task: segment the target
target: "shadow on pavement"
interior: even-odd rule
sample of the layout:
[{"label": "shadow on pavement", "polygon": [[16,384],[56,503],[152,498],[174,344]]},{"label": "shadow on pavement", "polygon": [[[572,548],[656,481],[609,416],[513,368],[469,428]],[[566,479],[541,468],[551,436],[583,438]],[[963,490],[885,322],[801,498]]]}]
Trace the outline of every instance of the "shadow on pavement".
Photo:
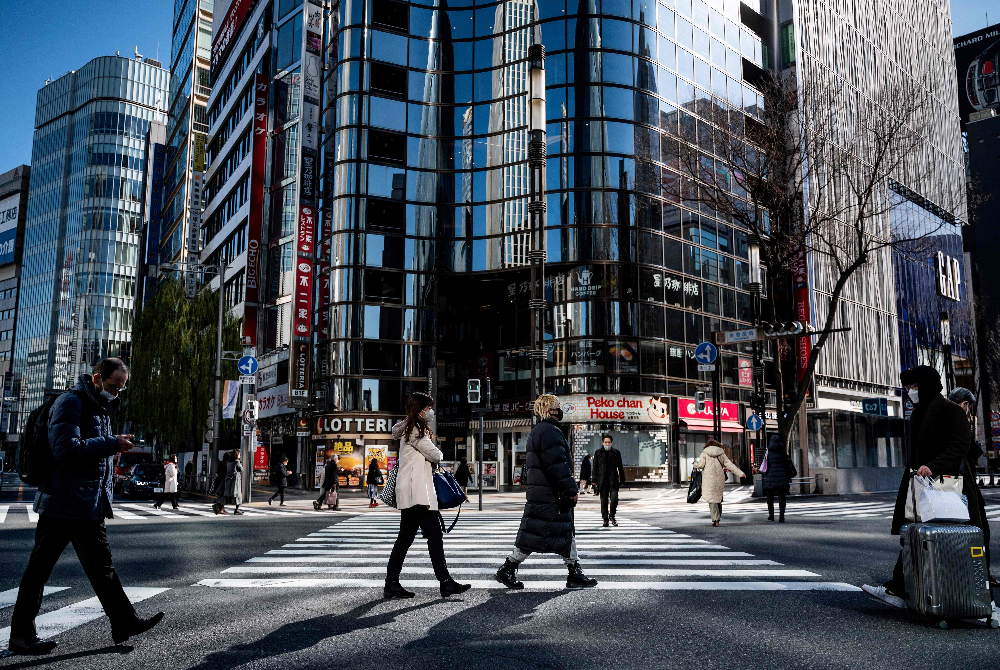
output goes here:
[{"label": "shadow on pavement", "polygon": [[0,656],[0,658],[22,658],[27,659],[21,662],[2,666],[6,668],[28,668],[44,666],[62,661],[66,661],[104,655],[124,655],[132,652],[134,647],[126,645],[120,645],[91,650],[81,651],[62,655],[28,656],[23,657],[18,655]]},{"label": "shadow on pavement", "polygon": [[263,659],[280,656],[311,648],[325,639],[351,633],[357,630],[368,629],[394,622],[399,616],[431,606],[441,601],[433,600],[379,614],[366,616],[371,610],[387,601],[381,598],[361,605],[343,614],[332,614],[288,623],[260,639],[250,643],[232,646],[227,649],[209,654],[200,664],[193,666],[193,670],[223,670],[245,665],[251,661],[259,662]]}]

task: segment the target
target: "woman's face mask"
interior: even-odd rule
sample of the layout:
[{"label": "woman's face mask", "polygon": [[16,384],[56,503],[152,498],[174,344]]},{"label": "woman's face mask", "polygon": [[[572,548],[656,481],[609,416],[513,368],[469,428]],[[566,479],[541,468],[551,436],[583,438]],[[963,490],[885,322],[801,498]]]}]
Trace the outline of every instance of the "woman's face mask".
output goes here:
[{"label": "woman's face mask", "polygon": [[919,403],[919,396],[918,389],[915,388],[906,390],[911,401],[915,405]]}]

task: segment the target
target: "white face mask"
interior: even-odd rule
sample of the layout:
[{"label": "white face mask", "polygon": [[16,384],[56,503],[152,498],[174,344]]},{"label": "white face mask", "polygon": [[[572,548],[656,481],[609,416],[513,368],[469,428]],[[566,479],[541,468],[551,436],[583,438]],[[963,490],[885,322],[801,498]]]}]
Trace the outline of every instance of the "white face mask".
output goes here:
[{"label": "white face mask", "polygon": [[913,404],[919,404],[919,395],[917,389],[908,389],[907,393],[908,393],[909,397]]},{"label": "white face mask", "polygon": [[423,416],[425,420],[429,421],[434,419],[435,415],[434,409],[433,408],[429,408],[424,412]]},{"label": "white face mask", "polygon": [[612,445],[602,445],[605,450],[610,450],[611,446]]}]

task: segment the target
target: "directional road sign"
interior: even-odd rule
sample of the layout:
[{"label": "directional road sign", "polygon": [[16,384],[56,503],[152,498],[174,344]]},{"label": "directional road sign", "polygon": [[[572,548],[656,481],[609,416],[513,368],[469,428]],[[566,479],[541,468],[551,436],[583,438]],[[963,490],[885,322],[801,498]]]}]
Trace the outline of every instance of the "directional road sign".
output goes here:
[{"label": "directional road sign", "polygon": [[251,356],[244,356],[239,359],[238,366],[239,371],[244,375],[255,375],[259,366],[257,359]]},{"label": "directional road sign", "polygon": [[716,347],[712,344],[708,342],[703,342],[696,347],[695,353],[695,357],[698,362],[702,364],[710,364],[715,362],[718,352]]},{"label": "directional road sign", "polygon": [[745,424],[747,429],[751,431],[758,431],[762,428],[763,424],[762,420],[759,416],[755,414],[751,414],[747,419]]}]

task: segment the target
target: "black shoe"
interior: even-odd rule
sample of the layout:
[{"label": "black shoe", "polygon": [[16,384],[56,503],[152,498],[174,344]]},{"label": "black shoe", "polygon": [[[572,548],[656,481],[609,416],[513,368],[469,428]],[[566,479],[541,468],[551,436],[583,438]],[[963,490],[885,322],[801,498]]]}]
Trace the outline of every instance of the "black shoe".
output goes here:
[{"label": "black shoe", "polygon": [[608,527],[609,525],[609,520],[605,519],[603,522],[603,527]]},{"label": "black shoe", "polygon": [[785,519],[783,515],[781,516],[780,516],[778,520],[780,524],[785,522]]},{"label": "black shoe", "polygon": [[136,617],[133,621],[129,622],[124,629],[112,631],[113,640],[115,645],[119,645],[123,643],[131,637],[138,635],[147,631],[154,627],[164,618],[164,612],[159,612],[148,618],[144,619]]},{"label": "black shoe", "polygon": [[320,502],[314,501],[313,504],[314,509],[318,511],[320,510],[321,506]]},{"label": "black shoe", "polygon": [[440,583],[440,592],[442,597],[446,597],[451,595],[455,595],[463,593],[471,588],[472,584],[460,584],[455,582],[453,578],[450,578]]},{"label": "black shoe", "polygon": [[388,599],[399,598],[413,598],[416,593],[405,590],[398,581],[390,582],[387,581],[384,587],[384,597]]},{"label": "black shoe", "polygon": [[272,504],[273,498],[269,498],[268,501],[269,507]]},{"label": "black shoe", "polygon": [[35,635],[28,638],[22,638],[10,637],[8,648],[10,652],[23,655],[45,655],[51,653],[57,645],[57,642],[53,640],[42,640]]},{"label": "black shoe", "polygon": [[613,516],[610,520],[612,526],[613,526],[617,527],[618,525],[616,520]]},{"label": "black shoe", "polygon": [[567,588],[588,588],[596,586],[598,583],[597,579],[589,578],[585,575],[580,567],[579,561],[568,567]]},{"label": "black shoe", "polygon": [[767,520],[768,521],[772,522],[776,520],[775,519],[773,515],[772,515],[768,517]]},{"label": "black shoe", "polygon": [[498,581],[503,584],[509,589],[518,590],[524,588],[524,583],[517,580],[516,575],[518,564],[508,558],[503,565],[497,572],[495,576]]}]

